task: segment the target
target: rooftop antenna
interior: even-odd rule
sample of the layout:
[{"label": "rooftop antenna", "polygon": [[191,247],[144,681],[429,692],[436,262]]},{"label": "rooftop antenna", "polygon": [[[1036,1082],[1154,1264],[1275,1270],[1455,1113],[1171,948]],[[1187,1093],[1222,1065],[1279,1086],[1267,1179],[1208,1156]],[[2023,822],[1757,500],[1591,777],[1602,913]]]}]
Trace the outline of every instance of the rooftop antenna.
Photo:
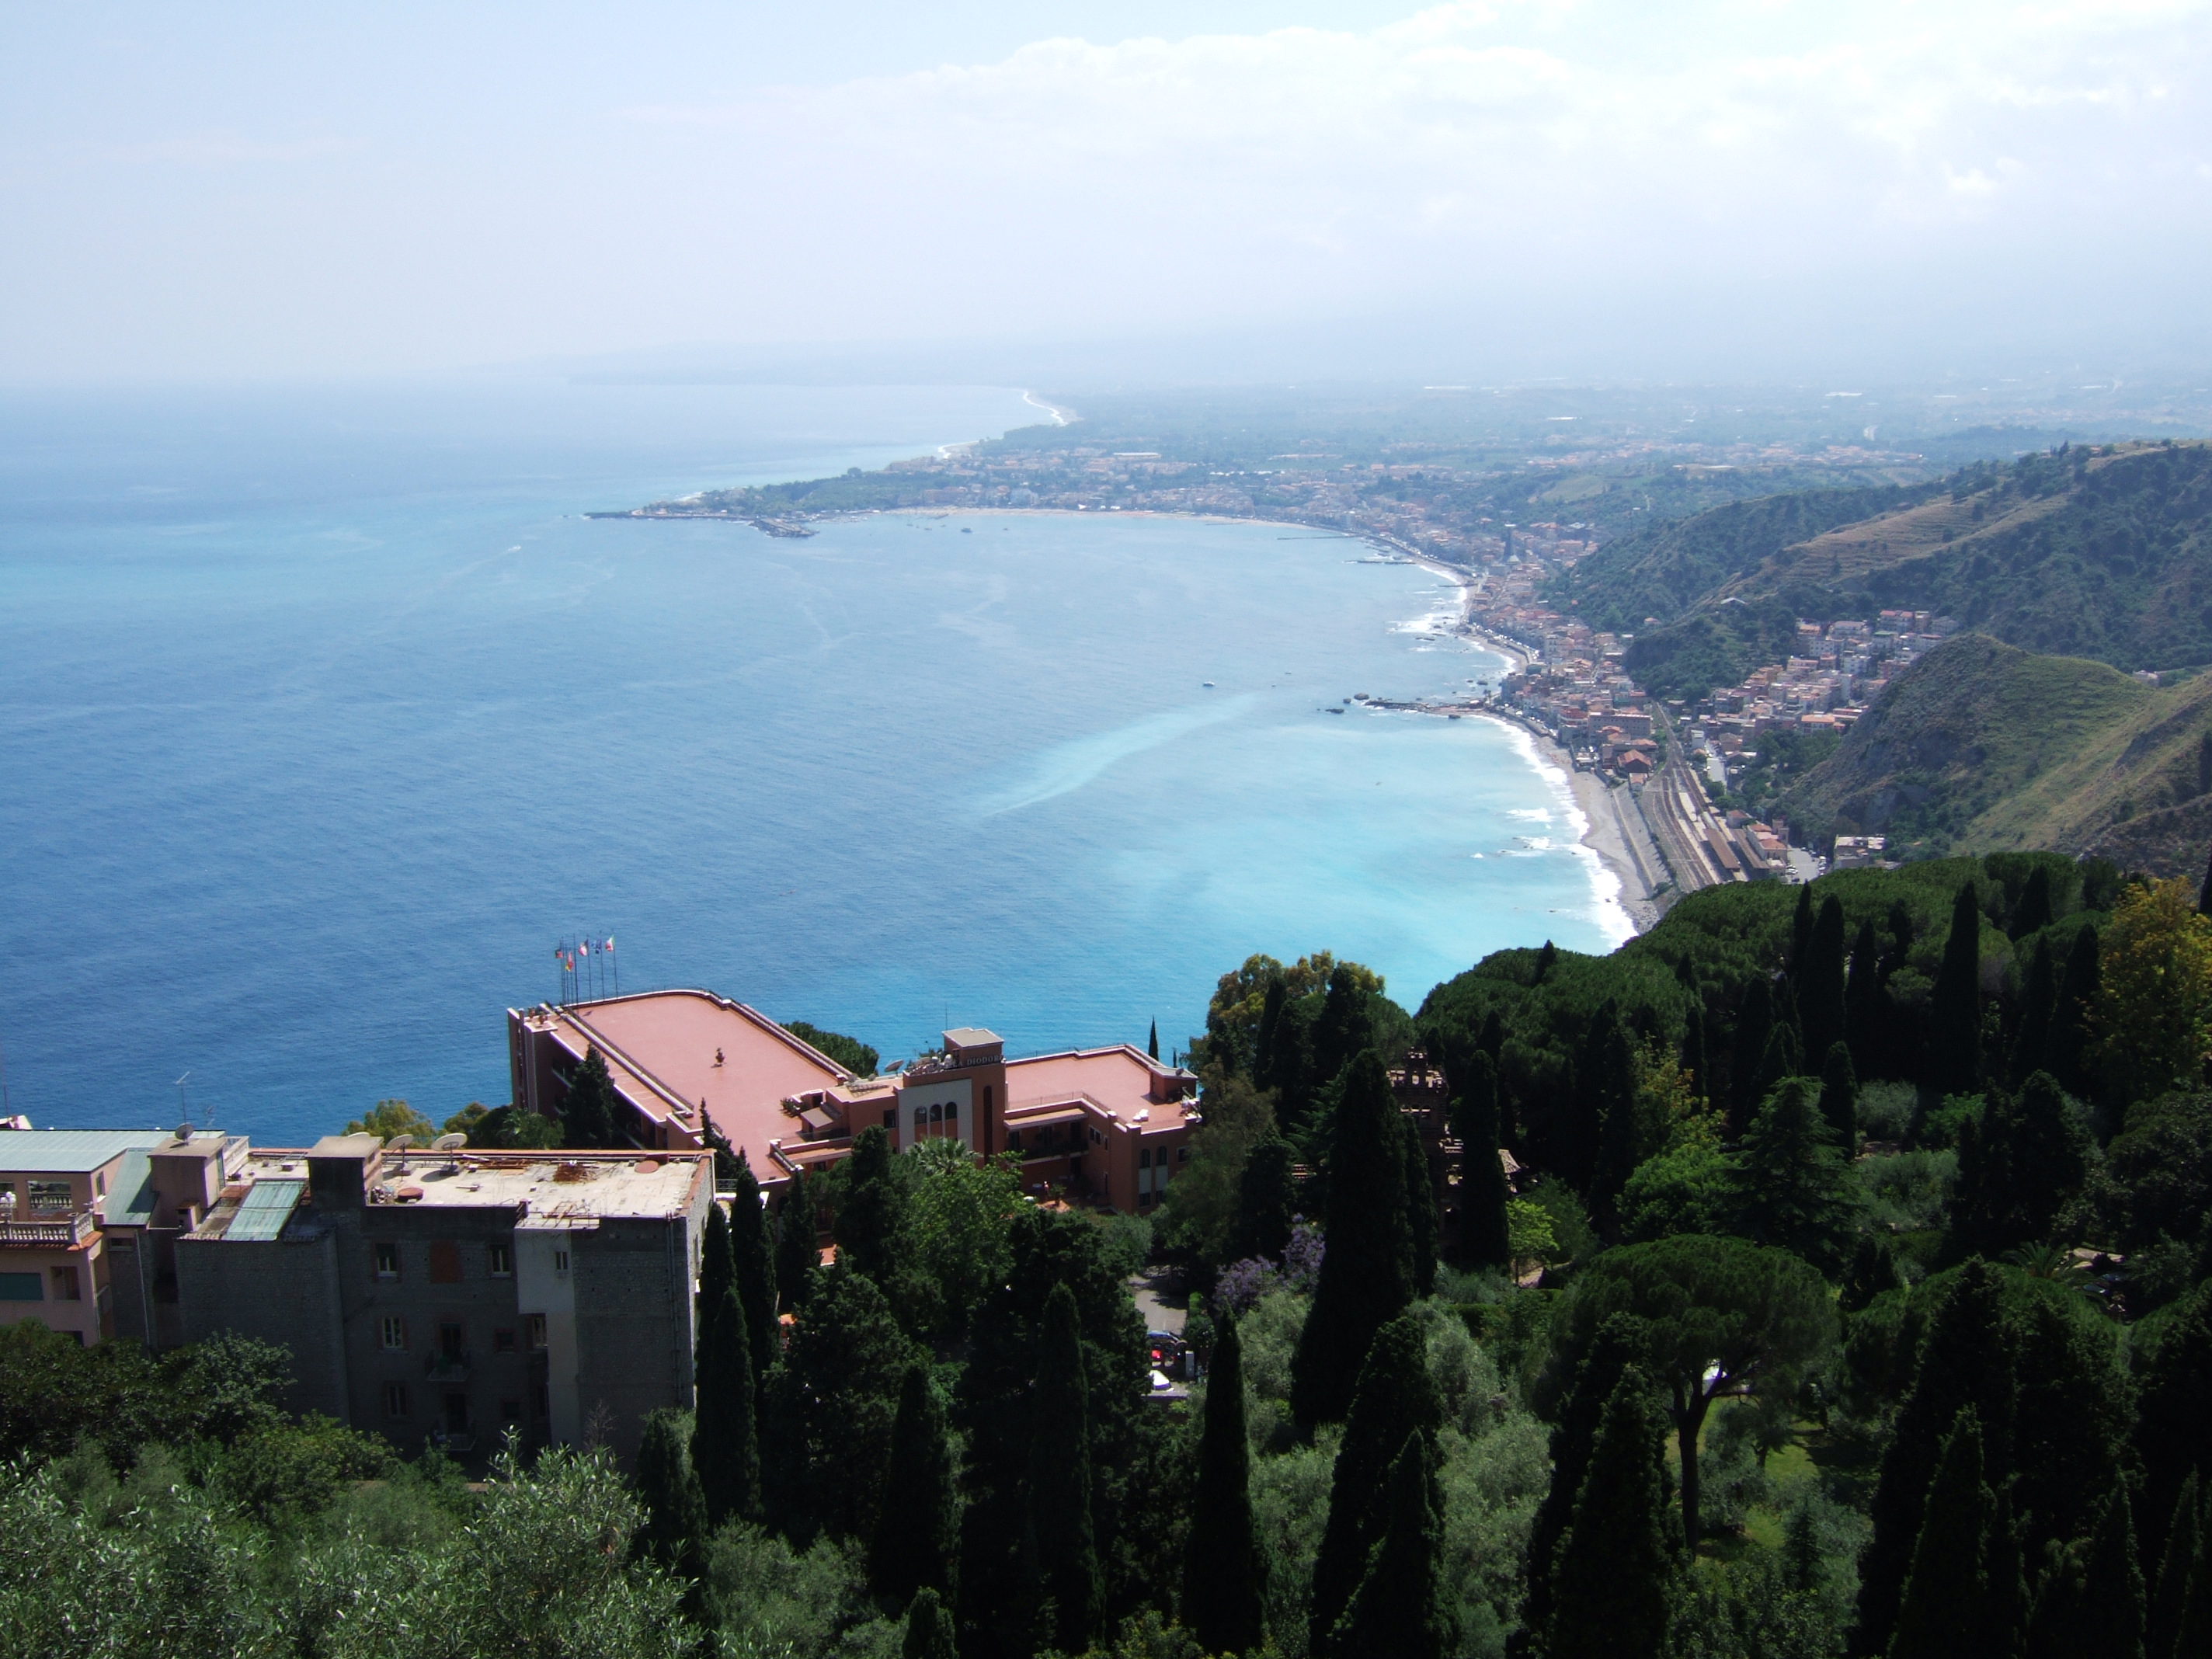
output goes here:
[{"label": "rooftop antenna", "polygon": [[179,1131],[179,1139],[189,1137],[189,1109],[186,1099],[185,1084],[191,1074],[189,1069],[174,1081],[179,1095],[179,1121],[186,1126]]}]

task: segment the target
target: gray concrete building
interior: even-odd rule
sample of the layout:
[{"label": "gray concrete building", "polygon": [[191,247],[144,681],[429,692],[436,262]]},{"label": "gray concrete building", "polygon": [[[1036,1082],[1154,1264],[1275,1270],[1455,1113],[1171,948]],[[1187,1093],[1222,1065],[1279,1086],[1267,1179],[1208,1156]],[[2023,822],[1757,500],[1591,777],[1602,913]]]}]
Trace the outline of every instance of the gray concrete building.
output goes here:
[{"label": "gray concrete building", "polygon": [[372,1135],[326,1137],[308,1151],[250,1151],[214,1201],[173,1246],[179,1339],[189,1342],[224,1329],[288,1346],[295,1358],[294,1409],[319,1411],[413,1450],[433,1440],[464,1459],[484,1456],[510,1428],[529,1446],[599,1440],[629,1459],[651,1409],[691,1404],[695,1285],[708,1206],[714,1201],[712,1154],[384,1150]]}]

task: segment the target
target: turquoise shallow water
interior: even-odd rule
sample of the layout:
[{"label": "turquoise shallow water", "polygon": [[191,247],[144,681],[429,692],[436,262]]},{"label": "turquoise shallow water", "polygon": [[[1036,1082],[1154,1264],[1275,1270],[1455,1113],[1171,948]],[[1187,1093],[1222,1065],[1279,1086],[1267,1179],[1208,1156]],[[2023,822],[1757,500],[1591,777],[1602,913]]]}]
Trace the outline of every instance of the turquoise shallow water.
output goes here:
[{"label": "turquoise shallow water", "polygon": [[580,932],[616,937],[624,988],[697,983],[910,1054],[948,1023],[990,1024],[1019,1051],[1197,1030],[1213,977],[1249,954],[1331,948],[1375,964],[1405,1003],[1495,947],[1542,940],[1601,950],[1626,932],[1563,792],[1517,734],[1487,722],[1320,711],[1356,691],[1406,697],[1496,673],[1498,660],[1435,633],[1451,592],[1430,572],[1363,561],[1358,544],[1264,526],[1032,514],[879,515],[789,542],[728,525],[586,520],[581,511],[708,485],[860,466],[1034,418],[1006,391],[553,388],[14,400],[0,406],[0,897],[8,951],[0,1008],[12,1103],[46,1127],[170,1121],[183,1073],[191,1113],[268,1141],[299,1140],[394,1094],[441,1117],[467,1100],[506,1098],[502,1009],[556,994],[553,944]]}]

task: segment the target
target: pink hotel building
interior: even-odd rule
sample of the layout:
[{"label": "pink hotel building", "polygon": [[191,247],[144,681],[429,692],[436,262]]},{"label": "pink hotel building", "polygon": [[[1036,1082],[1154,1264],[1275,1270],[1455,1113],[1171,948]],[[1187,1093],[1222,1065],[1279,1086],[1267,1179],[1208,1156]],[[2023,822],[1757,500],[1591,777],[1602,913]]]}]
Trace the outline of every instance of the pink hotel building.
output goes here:
[{"label": "pink hotel building", "polygon": [[957,1140],[978,1155],[1018,1154],[1025,1190],[1038,1197],[1064,1191],[1071,1197],[1142,1214],[1156,1204],[1189,1153],[1190,1133],[1199,1126],[1195,1075],[1126,1044],[1007,1060],[1000,1038],[987,1030],[947,1030],[941,1052],[869,1078],[858,1077],[753,1009],[706,991],[677,990],[508,1012],[513,1100],[516,1108],[557,1114],[578,1063],[595,1046],[605,1060],[618,1097],[617,1127],[643,1148],[678,1152],[705,1147],[708,1123],[745,1153],[764,1188],[782,1189],[796,1173],[842,1160],[861,1130],[880,1125],[900,1151],[937,1138]]}]

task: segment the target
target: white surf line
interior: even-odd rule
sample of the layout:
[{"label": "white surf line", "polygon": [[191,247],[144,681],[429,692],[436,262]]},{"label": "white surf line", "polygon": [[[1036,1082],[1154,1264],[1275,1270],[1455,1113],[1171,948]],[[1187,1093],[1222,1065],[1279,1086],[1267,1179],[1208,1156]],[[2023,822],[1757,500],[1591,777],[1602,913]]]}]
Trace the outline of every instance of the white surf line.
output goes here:
[{"label": "white surf line", "polygon": [[1047,413],[1050,416],[1054,425],[1063,427],[1071,423],[1066,415],[1060,409],[1048,403],[1036,399],[1030,391],[1024,390],[1023,396],[1025,403]]}]

